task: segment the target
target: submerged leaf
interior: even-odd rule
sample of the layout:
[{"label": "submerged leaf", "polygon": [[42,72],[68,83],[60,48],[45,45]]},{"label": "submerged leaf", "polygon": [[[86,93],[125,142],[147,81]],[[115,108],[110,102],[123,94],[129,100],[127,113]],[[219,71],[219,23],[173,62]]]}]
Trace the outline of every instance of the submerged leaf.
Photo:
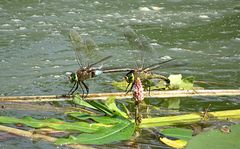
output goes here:
[{"label": "submerged leaf", "polygon": [[83,133],[75,137],[70,137],[66,139],[58,139],[56,142],[56,144],[74,144],[78,143],[83,144],[104,144],[111,143],[117,141],[130,139],[133,134],[135,129],[135,124],[126,119],[118,119],[118,123],[109,128],[105,128],[103,127],[96,132],[92,134]]}]

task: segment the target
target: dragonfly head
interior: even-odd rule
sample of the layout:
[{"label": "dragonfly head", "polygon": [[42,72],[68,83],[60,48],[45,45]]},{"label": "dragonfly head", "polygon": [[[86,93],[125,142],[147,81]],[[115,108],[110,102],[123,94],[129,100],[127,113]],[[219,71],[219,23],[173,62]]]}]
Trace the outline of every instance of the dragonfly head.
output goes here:
[{"label": "dragonfly head", "polygon": [[135,78],[134,75],[134,70],[129,71],[125,76],[124,79],[125,79],[127,83],[133,83]]},{"label": "dragonfly head", "polygon": [[76,73],[71,73],[68,77],[70,82],[72,83],[78,81],[78,78]]}]

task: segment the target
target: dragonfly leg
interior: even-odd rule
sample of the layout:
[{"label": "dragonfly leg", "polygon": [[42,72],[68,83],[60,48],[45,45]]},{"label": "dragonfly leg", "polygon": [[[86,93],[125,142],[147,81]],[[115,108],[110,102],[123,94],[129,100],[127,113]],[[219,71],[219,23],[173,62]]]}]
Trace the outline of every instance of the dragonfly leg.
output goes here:
[{"label": "dragonfly leg", "polygon": [[85,96],[86,98],[89,93],[89,88],[82,80],[82,83],[84,86],[86,90],[86,96]]},{"label": "dragonfly leg", "polygon": [[70,94],[72,95],[78,88],[78,83],[76,83],[76,87],[75,88]]},{"label": "dragonfly leg", "polygon": [[76,81],[71,89],[68,93],[68,95],[72,95],[70,94],[74,88],[76,84]]},{"label": "dragonfly leg", "polygon": [[[132,83],[130,89],[128,90],[126,90],[126,94],[128,94],[131,90],[132,92],[133,87],[135,83]],[[129,84],[127,88],[129,87],[130,83]]]},{"label": "dragonfly leg", "polygon": [[85,91],[82,85],[82,82],[79,82],[80,87],[82,91],[82,93],[81,97],[84,98]]}]

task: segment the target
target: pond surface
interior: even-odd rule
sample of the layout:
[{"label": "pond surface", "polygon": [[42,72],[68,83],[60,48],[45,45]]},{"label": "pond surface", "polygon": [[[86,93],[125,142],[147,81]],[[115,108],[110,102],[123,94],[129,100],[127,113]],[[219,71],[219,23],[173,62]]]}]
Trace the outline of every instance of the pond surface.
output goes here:
[{"label": "pond surface", "polygon": [[[78,65],[68,37],[70,28],[77,30],[81,35],[91,37],[96,43],[102,54],[97,58],[101,58],[108,55],[114,56],[103,65],[107,67],[128,66],[134,67],[136,62],[126,40],[123,35],[123,31],[125,27],[129,26],[135,30],[138,34],[143,36],[147,39],[147,43],[154,49],[154,54],[149,54],[144,57],[146,65],[159,61],[160,58],[167,57],[175,58],[177,63],[182,63],[187,64],[180,67],[168,67],[154,71],[157,73],[161,73],[165,75],[174,74],[181,74],[185,77],[192,76],[201,81],[211,82],[211,84],[201,86],[207,89],[239,89],[240,77],[240,4],[239,0],[204,0],[200,1],[196,0],[167,0],[159,1],[155,0],[147,1],[112,1],[108,0],[102,1],[91,0],[85,1],[71,0],[73,1],[57,0],[47,1],[41,0],[23,1],[13,0],[9,1],[3,0],[0,3],[0,61],[0,96],[21,95],[36,95],[67,94],[73,84],[68,83],[67,73],[78,69]],[[181,104],[181,110],[191,111],[202,110],[210,101],[214,110],[220,110],[240,108],[239,97],[204,97],[184,100]],[[114,80],[121,80],[125,74],[121,73],[119,74],[108,74],[86,81],[90,88],[90,92],[113,92],[117,90],[109,84]],[[6,148],[16,145],[20,148],[54,148],[54,146],[43,142],[33,143],[29,140],[24,142],[20,139],[16,141],[1,142],[0,145]],[[9,115],[18,113],[19,111],[1,112],[1,115]],[[52,113],[42,113],[50,116]],[[17,115],[27,115],[25,113]]]}]

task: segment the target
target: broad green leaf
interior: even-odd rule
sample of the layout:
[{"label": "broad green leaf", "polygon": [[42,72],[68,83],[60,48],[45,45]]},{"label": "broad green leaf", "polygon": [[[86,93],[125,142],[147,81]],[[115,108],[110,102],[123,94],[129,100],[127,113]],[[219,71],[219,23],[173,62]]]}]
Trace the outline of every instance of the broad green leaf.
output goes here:
[{"label": "broad green leaf", "polygon": [[11,117],[1,116],[0,117],[0,123],[4,123],[13,124],[19,123],[35,128],[41,128],[46,127],[58,130],[67,130],[83,132],[94,132],[98,130],[99,128],[99,126],[91,124],[85,123],[87,122],[73,122],[75,123],[65,122],[58,119],[53,119],[55,118],[41,120],[35,119],[31,117],[25,117],[21,119]]},{"label": "broad green leaf", "polygon": [[119,109],[116,105],[115,100],[115,98],[114,97],[110,97],[106,102],[106,106],[112,111],[114,115],[116,115],[126,118],[128,118],[127,114]]},{"label": "broad green leaf", "polygon": [[87,102],[96,108],[96,109],[104,113],[109,116],[113,116],[114,115],[112,111],[106,106],[106,104],[100,101],[96,101],[92,100]]},{"label": "broad green leaf", "polygon": [[78,95],[77,95],[73,98],[73,102],[78,105],[90,108],[95,109],[96,109],[96,108],[84,100]]},{"label": "broad green leaf", "polygon": [[192,133],[193,133],[191,129],[177,128],[166,128],[168,129],[164,129],[164,130],[160,132],[163,134],[167,136],[169,136],[173,137],[187,141],[191,139],[192,137]]},{"label": "broad green leaf", "polygon": [[80,120],[84,120],[91,119],[99,123],[108,124],[113,124],[119,122],[117,121],[119,120],[114,117],[103,116],[95,115],[88,115],[78,112],[71,112],[67,113],[68,115],[78,119]]},{"label": "broad green leaf", "polygon": [[73,136],[66,139],[58,139],[56,142],[56,144],[77,144],[75,143],[84,144],[106,144],[111,143],[117,141],[130,139],[134,132],[135,128],[135,124],[126,119],[118,119],[119,121],[118,123],[109,128],[105,128],[103,127],[96,132],[92,134],[84,133],[79,135],[75,137]]},{"label": "broad green leaf", "polygon": [[240,124],[236,125],[232,125],[234,126],[230,127],[231,131],[230,133],[224,133],[217,129],[202,133],[192,138],[189,142],[187,146],[187,149],[201,149],[205,148],[212,149],[239,149],[240,147],[240,140],[239,142],[240,134]]}]

